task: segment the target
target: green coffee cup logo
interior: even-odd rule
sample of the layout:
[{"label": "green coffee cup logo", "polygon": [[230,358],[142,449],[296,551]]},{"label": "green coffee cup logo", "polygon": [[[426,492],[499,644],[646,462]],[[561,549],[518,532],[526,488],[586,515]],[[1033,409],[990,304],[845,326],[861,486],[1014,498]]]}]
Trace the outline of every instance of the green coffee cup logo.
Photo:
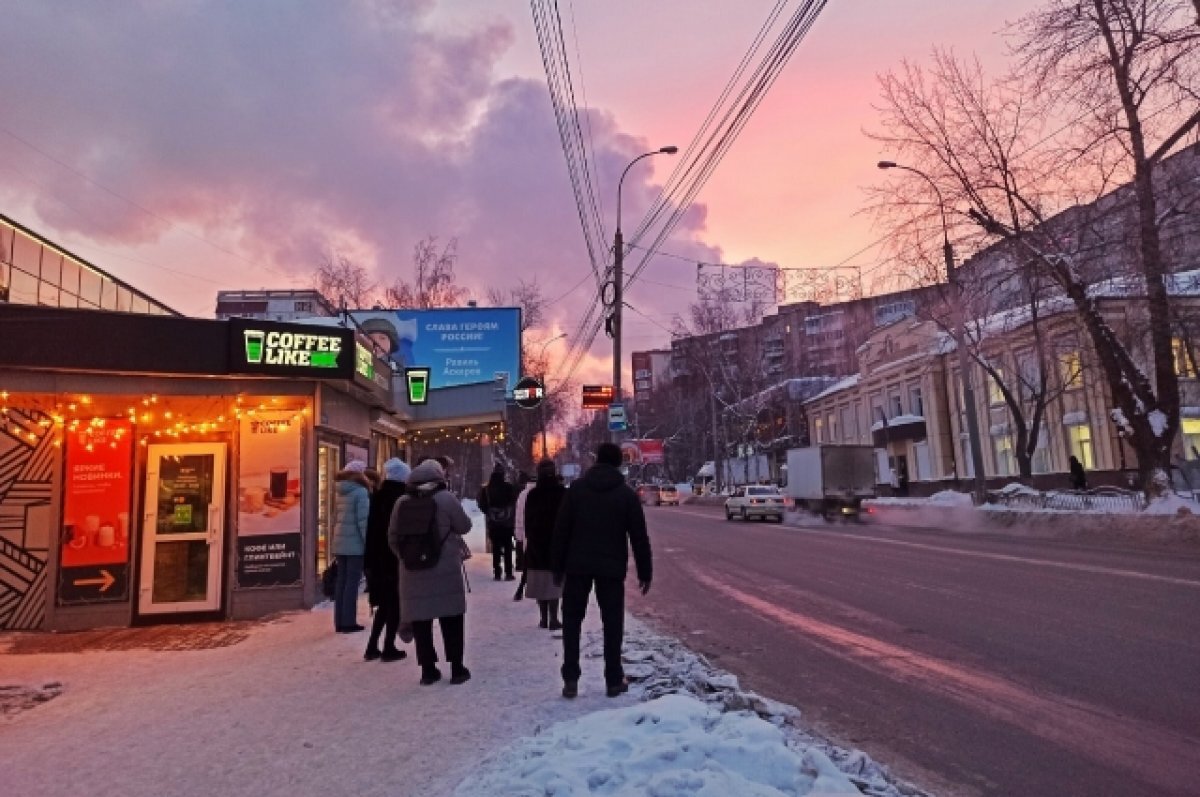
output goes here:
[{"label": "green coffee cup logo", "polygon": [[430,367],[410,367],[405,369],[405,375],[409,405],[422,405],[427,404],[430,373]]}]

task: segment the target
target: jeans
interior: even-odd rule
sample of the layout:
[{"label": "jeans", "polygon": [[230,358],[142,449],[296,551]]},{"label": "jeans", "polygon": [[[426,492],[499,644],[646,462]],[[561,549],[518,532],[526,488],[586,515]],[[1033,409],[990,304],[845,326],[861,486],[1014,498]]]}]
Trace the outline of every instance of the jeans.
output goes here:
[{"label": "jeans", "polygon": [[[454,666],[461,666],[464,654],[465,615],[459,615],[437,618],[440,626],[446,660]],[[433,640],[433,620],[414,620],[412,624],[418,666],[431,668],[438,660]]]},{"label": "jeans", "polygon": [[338,571],[335,583],[334,608],[335,629],[349,628],[357,624],[357,606],[360,583],[363,571],[364,556],[336,555]]},{"label": "jeans", "polygon": [[586,612],[589,595],[594,585],[603,627],[604,677],[607,686],[616,686],[624,680],[624,673],[621,658],[624,612],[624,579],[594,577],[589,575],[578,575],[567,573],[565,577],[562,600],[563,644],[563,661],[561,672],[564,682],[578,682],[581,673],[579,661],[581,628]]}]

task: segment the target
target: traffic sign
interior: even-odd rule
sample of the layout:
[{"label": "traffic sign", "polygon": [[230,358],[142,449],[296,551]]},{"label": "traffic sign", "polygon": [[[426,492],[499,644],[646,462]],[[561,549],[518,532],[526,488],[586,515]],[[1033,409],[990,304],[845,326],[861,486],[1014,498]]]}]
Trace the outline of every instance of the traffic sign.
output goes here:
[{"label": "traffic sign", "polygon": [[514,400],[517,406],[524,409],[535,409],[541,404],[545,397],[544,387],[540,381],[534,377],[526,376],[517,381],[513,391]]},{"label": "traffic sign", "polygon": [[618,432],[627,430],[627,418],[624,404],[620,403],[614,403],[609,405],[608,410],[608,428],[610,432]]},{"label": "traffic sign", "polygon": [[613,386],[609,385],[584,385],[582,388],[582,408],[586,410],[605,410],[613,400],[615,393]]}]

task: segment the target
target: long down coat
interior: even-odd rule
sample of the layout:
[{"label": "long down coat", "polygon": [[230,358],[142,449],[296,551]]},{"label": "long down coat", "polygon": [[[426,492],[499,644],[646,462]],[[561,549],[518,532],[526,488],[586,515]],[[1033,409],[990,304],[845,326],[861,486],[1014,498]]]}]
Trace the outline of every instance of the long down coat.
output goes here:
[{"label": "long down coat", "polygon": [[[397,508],[405,501],[411,500],[411,493],[432,493],[436,506],[436,519],[440,538],[445,540],[437,565],[426,570],[407,570],[401,561],[399,565],[399,579],[402,623],[466,614],[466,595],[460,541],[453,536],[468,534],[472,524],[457,498],[445,488],[444,473],[436,461],[428,460],[413,469],[408,482],[410,493],[397,501]],[[397,516],[394,509],[389,528],[389,546],[399,558]]]}]

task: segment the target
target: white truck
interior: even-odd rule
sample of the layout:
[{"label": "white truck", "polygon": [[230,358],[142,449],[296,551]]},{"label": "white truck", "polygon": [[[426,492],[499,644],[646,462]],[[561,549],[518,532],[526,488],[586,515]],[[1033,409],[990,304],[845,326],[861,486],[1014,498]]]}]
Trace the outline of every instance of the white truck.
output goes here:
[{"label": "white truck", "polygon": [[793,499],[797,508],[805,508],[830,520],[837,517],[857,518],[861,510],[862,500],[876,496],[875,456],[871,445],[819,445],[804,448],[790,449],[787,453],[787,481],[784,494]]}]

